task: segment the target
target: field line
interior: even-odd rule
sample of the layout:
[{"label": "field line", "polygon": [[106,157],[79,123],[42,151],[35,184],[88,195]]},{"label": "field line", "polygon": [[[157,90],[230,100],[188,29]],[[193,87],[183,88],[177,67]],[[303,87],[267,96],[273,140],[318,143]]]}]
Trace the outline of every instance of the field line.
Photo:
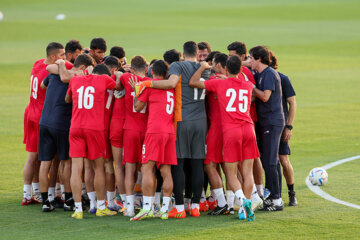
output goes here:
[{"label": "field line", "polygon": [[[327,200],[353,208],[360,209],[360,205],[358,205],[344,201],[343,201],[332,196],[321,190],[319,186],[312,185],[309,179],[309,177],[308,175],[305,181],[306,184],[311,191],[323,198]],[[326,165],[320,168],[324,168],[326,170],[341,164],[358,159],[360,158],[360,155],[356,155],[358,156],[355,156],[344,159],[339,160]]]}]

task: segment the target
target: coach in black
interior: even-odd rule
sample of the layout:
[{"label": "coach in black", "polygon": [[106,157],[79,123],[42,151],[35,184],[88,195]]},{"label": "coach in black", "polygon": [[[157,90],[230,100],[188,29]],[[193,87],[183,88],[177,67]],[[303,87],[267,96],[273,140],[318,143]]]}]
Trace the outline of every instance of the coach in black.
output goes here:
[{"label": "coach in black", "polygon": [[270,61],[270,52],[265,46],[256,46],[250,50],[250,60],[252,69],[258,72],[256,87],[254,88],[254,92],[257,98],[256,101],[256,106],[258,117],[258,121],[260,125],[260,134],[261,144],[259,147],[261,154],[261,159],[263,167],[265,171],[266,182],[266,186],[271,192],[270,197],[264,201],[263,211],[276,211],[283,210],[283,203],[281,197],[281,179],[282,177],[279,158],[278,154],[280,138],[284,127],[284,117],[282,103],[282,93],[280,76],[273,68],[269,67]]}]

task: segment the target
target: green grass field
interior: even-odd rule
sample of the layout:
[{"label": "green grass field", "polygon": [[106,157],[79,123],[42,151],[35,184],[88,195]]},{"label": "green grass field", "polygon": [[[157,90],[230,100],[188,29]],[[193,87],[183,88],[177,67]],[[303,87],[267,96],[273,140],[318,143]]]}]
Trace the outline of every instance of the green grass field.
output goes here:
[{"label": "green grass field", "polygon": [[[321,0],[227,1],[165,1],[114,1],[62,1],[54,4],[49,1],[1,0],[0,7],[5,19],[0,23],[0,228],[0,239],[113,239],[125,238],[164,239],[187,238],[210,239],[222,238],[309,239],[331,239],[340,238],[355,239],[360,237],[360,211],[352,208],[330,202],[312,193],[305,185],[305,178],[311,169],[344,158],[360,154],[360,98],[358,92],[360,88],[360,1]],[[283,212],[271,213],[257,213],[254,223],[241,222],[229,216],[191,218],[163,221],[156,219],[130,223],[128,218],[121,216],[99,218],[85,214],[83,222],[70,219],[70,214],[59,210],[49,214],[42,213],[39,206],[21,206],[23,180],[22,171],[27,155],[22,143],[23,131],[23,112],[29,101],[29,82],[32,65],[36,60],[45,56],[45,46],[53,40],[64,44],[71,39],[79,39],[84,46],[88,46],[92,38],[100,36],[106,39],[109,47],[119,45],[125,47],[128,59],[137,54],[144,55],[149,61],[153,58],[161,58],[164,51],[171,48],[181,49],[186,40],[208,41],[214,50],[226,51],[226,46],[234,40],[244,41],[249,48],[259,44],[266,45],[274,50],[279,60],[279,70],[290,77],[297,94],[297,112],[293,132],[291,161],[295,170],[295,185],[299,206],[285,208]],[[360,205],[360,159],[329,169],[329,180],[323,190],[340,199]],[[55,15],[65,13],[68,17],[63,21],[55,21]],[[284,201],[288,202],[286,188],[284,184]]]}]

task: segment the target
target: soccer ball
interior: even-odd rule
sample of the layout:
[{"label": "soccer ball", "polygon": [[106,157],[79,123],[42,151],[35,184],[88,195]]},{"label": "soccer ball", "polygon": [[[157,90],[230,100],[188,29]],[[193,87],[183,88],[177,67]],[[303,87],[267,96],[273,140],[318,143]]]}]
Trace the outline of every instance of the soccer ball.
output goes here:
[{"label": "soccer ball", "polygon": [[3,20],[4,16],[2,12],[0,10],[0,22]]},{"label": "soccer ball", "polygon": [[328,175],[325,169],[321,168],[315,168],[311,170],[309,174],[309,178],[310,182],[314,185],[322,186],[325,185],[328,180]]}]

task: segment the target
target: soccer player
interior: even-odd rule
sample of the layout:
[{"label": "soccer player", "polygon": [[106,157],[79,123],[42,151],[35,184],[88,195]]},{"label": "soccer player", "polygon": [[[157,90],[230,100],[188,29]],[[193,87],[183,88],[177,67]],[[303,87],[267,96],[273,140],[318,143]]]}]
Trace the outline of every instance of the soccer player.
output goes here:
[{"label": "soccer player", "polygon": [[74,64],[75,60],[76,59],[78,55],[82,53],[82,46],[78,40],[71,40],[66,44],[65,48],[65,52],[66,60]]},{"label": "soccer player", "polygon": [[[288,189],[289,201],[289,206],[297,206],[297,201],[295,196],[294,185],[294,174],[292,165],[289,159],[290,151],[289,141],[292,135],[293,123],[295,117],[296,109],[296,105],[295,92],[290,80],[287,76],[279,72],[280,78],[281,78],[282,98],[285,122],[285,127],[281,136],[279,148],[279,154],[280,162],[283,168],[283,174],[286,180]],[[277,59],[272,51],[270,50],[271,62],[269,66],[276,70],[278,68],[278,64]]]},{"label": "soccer player", "polygon": [[[62,173],[62,182],[64,183],[65,191],[65,196],[64,211],[72,211],[74,203],[72,196],[70,184],[71,166],[71,162],[69,159],[69,134],[72,106],[64,101],[66,93],[68,89],[68,84],[61,81],[59,75],[50,74],[41,84],[42,89],[47,89],[45,100],[39,125],[40,125],[39,138],[39,160],[41,161],[40,174],[40,185],[43,204],[42,211],[45,212],[54,211],[54,206],[53,199],[48,199],[48,193],[49,181],[48,174],[54,158],[57,152],[58,157],[63,163],[64,170]],[[87,55],[79,55],[74,64],[74,69],[84,69],[90,65],[92,65],[92,59]],[[56,61],[57,64],[62,64],[65,66],[66,62],[61,59]],[[54,194],[50,190],[49,193]]]},{"label": "soccer player", "polygon": [[104,199],[105,193],[105,173],[103,156],[105,151],[104,128],[104,119],[105,94],[107,90],[120,89],[120,86],[113,79],[105,75],[111,75],[108,69],[105,65],[99,64],[94,69],[91,75],[73,77],[69,84],[69,88],[65,98],[66,103],[72,102],[73,104],[69,141],[70,143],[70,156],[72,160],[71,188],[73,193],[73,197],[75,202],[75,211],[72,217],[78,219],[83,219],[83,212],[81,199],[82,185],[82,181],[81,177],[83,170],[84,157],[91,160],[94,169],[95,175],[94,183],[97,196],[97,207],[96,216],[114,215],[117,213],[106,208]]},{"label": "soccer player", "polygon": [[[136,216],[131,219],[132,221],[145,219],[154,216],[154,215],[163,219],[168,219],[168,210],[171,198],[173,187],[173,182],[171,174],[171,165],[177,165],[175,141],[175,133],[173,124],[174,96],[174,89],[162,90],[149,88],[144,90],[142,94],[135,100],[135,107],[136,111],[140,111],[144,108],[146,103],[148,103],[149,115],[147,129],[142,151],[142,168],[141,166],[142,176],[143,208]],[[163,203],[160,211],[154,213],[152,209],[152,204],[154,196],[155,182],[155,174],[154,167],[160,168],[161,175],[163,179]],[[164,80],[167,74],[168,67],[164,61],[158,60],[153,65],[151,74],[155,77],[153,81]]]},{"label": "soccer player", "polygon": [[65,52],[64,47],[59,43],[53,42],[47,45],[46,52],[47,58],[36,61],[31,72],[30,83],[30,104],[26,107],[24,117],[24,144],[26,144],[26,151],[29,152],[27,160],[24,166],[23,174],[24,182],[24,195],[22,205],[27,205],[31,203],[38,203],[38,201],[34,200],[31,195],[31,183],[33,178],[35,165],[38,158],[39,125],[42,110],[45,99],[46,90],[40,89],[41,82],[47,77],[48,73],[46,70],[46,65],[55,63],[56,60],[65,58]]},{"label": "soccer player", "polygon": [[131,73],[125,73],[120,77],[120,81],[125,90],[125,120],[124,124],[123,149],[124,149],[123,164],[125,164],[125,180],[126,202],[126,216],[133,217],[135,214],[134,202],[135,198],[134,191],[136,172],[141,161],[142,146],[144,141],[147,123],[148,115],[146,107],[140,112],[136,112],[134,105],[135,93],[129,83],[129,80],[134,79],[141,81],[145,78],[146,66],[146,61],[144,57],[140,56],[134,56],[131,61]]},{"label": "soccer player", "polygon": [[[185,181],[184,172],[184,162],[188,163],[190,167],[186,169],[187,176],[191,176],[192,200],[190,215],[196,217],[200,217],[199,205],[201,194],[203,187],[204,174],[203,167],[203,161],[205,157],[205,144],[207,128],[205,105],[205,90],[189,87],[189,81],[192,76],[201,65],[197,62],[197,55],[198,51],[197,44],[191,40],[183,44],[183,51],[184,61],[172,63],[168,71],[169,80],[151,81],[144,81],[137,84],[137,88],[141,91],[144,87],[148,87],[160,89],[170,89],[175,88],[175,105],[174,116],[176,136],[176,148],[178,161],[178,165],[172,167],[172,175],[174,183],[174,191],[176,207],[169,212],[169,218],[185,218],[186,214],[184,208],[184,201],[183,194]],[[211,71],[205,71],[202,79],[208,80]]]},{"label": "soccer player", "polygon": [[197,59],[199,62],[204,61],[205,61],[208,56],[211,52],[211,48],[208,42],[199,42],[197,45],[199,50],[198,52]]},{"label": "soccer player", "polygon": [[106,41],[102,38],[93,38],[90,44],[90,56],[93,57],[97,64],[101,63],[103,60],[104,59],[107,48],[107,46]]},{"label": "soccer player", "polygon": [[[254,173],[255,185],[254,185],[251,199],[252,201],[252,206],[254,210],[258,208],[262,205],[263,201],[264,194],[262,180],[263,182],[263,169],[261,164],[260,157],[254,161],[254,167],[253,165]],[[229,56],[233,56],[236,55],[240,57],[242,63],[246,60],[246,56],[247,50],[245,43],[236,41],[230,44],[229,44],[227,48],[229,52]],[[245,79],[255,85],[255,80],[253,75],[251,71],[247,67],[242,65],[240,74],[245,74]],[[251,105],[250,112],[251,117],[255,124],[257,124],[257,120],[256,107],[254,101]]]},{"label": "soccer player", "polygon": [[[245,212],[242,210],[245,209],[248,222],[255,219],[251,204],[250,198],[254,182],[253,177],[253,162],[259,155],[257,147],[253,124],[250,114],[250,108],[252,97],[253,84],[245,80],[243,76],[239,79],[239,75],[241,64],[241,59],[237,56],[231,56],[226,63],[226,70],[228,78],[224,80],[212,80],[204,82],[199,80],[203,71],[210,67],[206,62],[202,62],[200,68],[193,76],[190,81],[190,86],[205,89],[210,92],[214,92],[218,99],[221,119],[223,138],[223,148],[224,172],[230,188],[235,194],[237,202],[240,203],[239,217],[240,221],[245,219]],[[218,188],[214,190],[219,204],[225,204],[224,192],[222,188]],[[241,164],[241,173],[243,177],[243,192],[239,179],[237,178],[238,162]]]},{"label": "soccer player", "polygon": [[172,50],[168,50],[163,54],[163,58],[166,63],[170,66],[173,62],[177,62],[180,61],[181,57],[181,53],[179,52],[175,49],[170,49]]},{"label": "soccer player", "polygon": [[250,58],[251,68],[259,73],[254,92],[256,96],[256,105],[258,120],[260,127],[260,148],[262,165],[265,171],[266,186],[271,192],[269,198],[264,201],[264,206],[259,210],[266,211],[276,211],[283,210],[283,202],[281,196],[281,181],[282,177],[279,159],[278,156],[280,139],[284,128],[284,116],[282,104],[282,99],[281,80],[279,75],[273,68],[269,67],[270,61],[270,55],[268,49],[263,46],[257,46],[250,49]]}]

